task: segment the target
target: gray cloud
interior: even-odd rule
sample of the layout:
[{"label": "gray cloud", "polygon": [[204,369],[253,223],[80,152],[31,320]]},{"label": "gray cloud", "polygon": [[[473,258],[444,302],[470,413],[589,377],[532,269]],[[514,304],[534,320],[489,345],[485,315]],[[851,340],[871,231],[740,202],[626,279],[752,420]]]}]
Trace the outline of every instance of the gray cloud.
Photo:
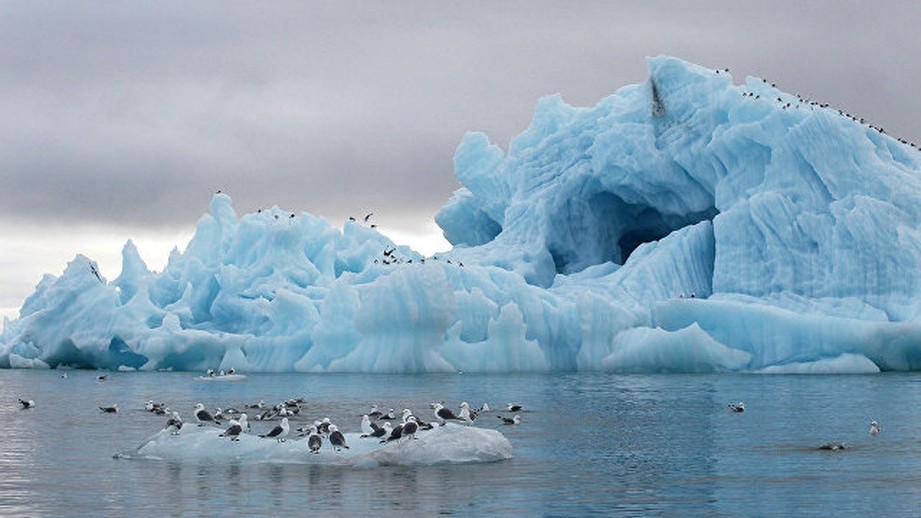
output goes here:
[{"label": "gray cloud", "polygon": [[787,2],[762,5],[746,2],[538,2],[218,2],[0,2],[0,181],[0,223],[8,225],[22,220],[53,225],[101,223],[132,228],[190,226],[205,210],[213,189],[231,193],[240,212],[273,205],[312,212],[336,221],[368,209],[406,228],[419,228],[430,219],[457,186],[452,169],[453,149],[467,130],[482,130],[503,147],[528,124],[538,97],[558,92],[572,105],[592,105],[618,88],[645,79],[644,56],[667,53],[710,67],[730,67],[739,82],[747,74],[767,77],[783,88],[847,109],[913,141],[921,140],[919,89],[921,61],[916,34],[921,4],[909,2]]}]

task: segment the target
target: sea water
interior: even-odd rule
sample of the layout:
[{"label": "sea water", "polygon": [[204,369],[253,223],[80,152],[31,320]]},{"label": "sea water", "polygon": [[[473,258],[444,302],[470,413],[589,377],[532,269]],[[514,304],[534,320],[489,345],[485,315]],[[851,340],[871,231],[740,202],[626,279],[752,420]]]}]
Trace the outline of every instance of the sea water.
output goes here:
[{"label": "sea water", "polygon": [[[405,515],[717,515],[739,516],[917,515],[921,506],[921,375],[620,375],[598,374],[509,375],[342,375],[258,374],[239,382],[201,382],[197,373],[116,372],[99,381],[95,371],[36,371],[0,370],[0,515],[212,515],[226,512],[236,515],[367,515],[401,513]],[[303,421],[329,417],[347,432],[354,432],[372,403],[399,411],[408,407],[425,419],[433,419],[428,403],[441,400],[456,410],[462,400],[477,408],[487,402],[493,411],[481,414],[476,425],[500,430],[513,444],[514,458],[494,463],[419,467],[347,467],[285,463],[241,463],[233,460],[229,441],[227,462],[180,462],[114,458],[115,453],[132,451],[165,425],[166,418],[143,410],[147,399],[165,403],[195,427],[192,408],[199,401],[210,409],[264,402],[272,404],[303,396]],[[509,401],[525,405],[521,425],[505,426],[497,417]],[[817,447],[829,441],[844,442],[845,450],[828,452]],[[874,438],[868,432],[870,420],[878,420],[883,432]],[[263,433],[275,423],[253,422],[253,433]],[[118,403],[120,412],[106,415],[97,407]],[[744,401],[746,412],[732,413],[727,404]],[[36,401],[34,409],[20,409],[19,397]]]}]

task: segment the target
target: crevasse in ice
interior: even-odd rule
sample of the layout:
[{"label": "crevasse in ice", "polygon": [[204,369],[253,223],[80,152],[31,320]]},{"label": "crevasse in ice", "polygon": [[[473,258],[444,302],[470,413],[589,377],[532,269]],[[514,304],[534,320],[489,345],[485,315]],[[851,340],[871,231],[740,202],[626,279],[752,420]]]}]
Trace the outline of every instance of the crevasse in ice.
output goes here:
[{"label": "crevasse in ice", "polygon": [[596,370],[623,372],[867,372],[921,369],[921,178],[918,151],[854,117],[780,91],[757,77],[735,85],[730,75],[664,56],[648,58],[649,80],[623,88],[591,108],[573,108],[556,95],[539,101],[531,125],[503,151],[478,132],[465,135],[455,154],[455,174],[463,185],[435,217],[453,249],[428,259],[359,222],[346,221],[341,230],[307,212],[292,216],[277,207],[238,217],[228,196],[217,193],[184,252],[174,251],[163,272],[150,272],[130,241],[124,248],[122,274],[108,282],[90,259],[78,255],[59,278],[47,274],[0,336],[0,365],[16,367],[79,367],[198,370],[235,367],[238,371],[469,372]]}]

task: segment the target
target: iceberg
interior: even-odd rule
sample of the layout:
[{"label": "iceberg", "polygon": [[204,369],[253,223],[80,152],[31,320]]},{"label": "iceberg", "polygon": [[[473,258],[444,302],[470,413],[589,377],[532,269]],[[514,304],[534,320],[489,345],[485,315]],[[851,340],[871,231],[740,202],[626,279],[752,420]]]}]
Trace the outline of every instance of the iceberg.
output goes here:
[{"label": "iceberg", "polygon": [[416,438],[399,440],[382,444],[378,438],[361,438],[359,433],[344,433],[349,448],[336,451],[326,442],[316,454],[309,451],[306,439],[281,442],[244,433],[234,442],[219,436],[224,429],[213,427],[198,428],[186,425],[177,436],[164,429],[153,435],[135,450],[116,454],[117,458],[179,461],[264,462],[339,465],[358,467],[369,467],[395,465],[414,466],[495,462],[512,458],[512,446],[506,437],[496,430],[450,424],[418,433]]},{"label": "iceberg", "polygon": [[732,75],[666,56],[647,58],[648,80],[622,88],[590,108],[573,108],[556,95],[539,100],[531,125],[503,150],[480,132],[464,135],[453,158],[460,187],[434,218],[453,248],[430,258],[397,244],[362,222],[347,221],[340,227],[309,213],[292,214],[277,207],[239,216],[227,194],[216,194],[184,251],[174,250],[163,272],[151,272],[130,241],[122,249],[122,273],[110,282],[91,259],[78,254],[60,276],[46,275],[23,304],[18,319],[5,321],[0,339],[0,367],[204,370],[209,368],[250,372],[377,372],[381,373],[610,371],[615,372],[863,372],[921,370],[921,155],[914,145],[829,105],[785,93],[755,76],[735,84]]}]

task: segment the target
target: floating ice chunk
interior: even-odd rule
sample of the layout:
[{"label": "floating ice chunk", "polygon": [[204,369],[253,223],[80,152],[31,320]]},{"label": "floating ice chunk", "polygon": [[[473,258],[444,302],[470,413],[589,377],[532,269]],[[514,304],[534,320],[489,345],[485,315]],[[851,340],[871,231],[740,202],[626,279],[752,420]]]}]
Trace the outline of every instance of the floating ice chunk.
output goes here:
[{"label": "floating ice chunk", "polygon": [[512,445],[499,431],[459,425],[450,424],[430,430],[417,432],[416,439],[400,440],[383,444],[376,438],[362,438],[356,433],[344,434],[349,448],[336,451],[326,441],[317,455],[308,450],[306,439],[281,442],[262,439],[252,434],[243,434],[234,442],[219,436],[223,428],[185,426],[177,436],[163,430],[152,436],[133,452],[117,454],[119,458],[169,460],[173,461],[266,462],[345,465],[358,466],[397,465],[424,465],[492,462],[512,458]]}]

